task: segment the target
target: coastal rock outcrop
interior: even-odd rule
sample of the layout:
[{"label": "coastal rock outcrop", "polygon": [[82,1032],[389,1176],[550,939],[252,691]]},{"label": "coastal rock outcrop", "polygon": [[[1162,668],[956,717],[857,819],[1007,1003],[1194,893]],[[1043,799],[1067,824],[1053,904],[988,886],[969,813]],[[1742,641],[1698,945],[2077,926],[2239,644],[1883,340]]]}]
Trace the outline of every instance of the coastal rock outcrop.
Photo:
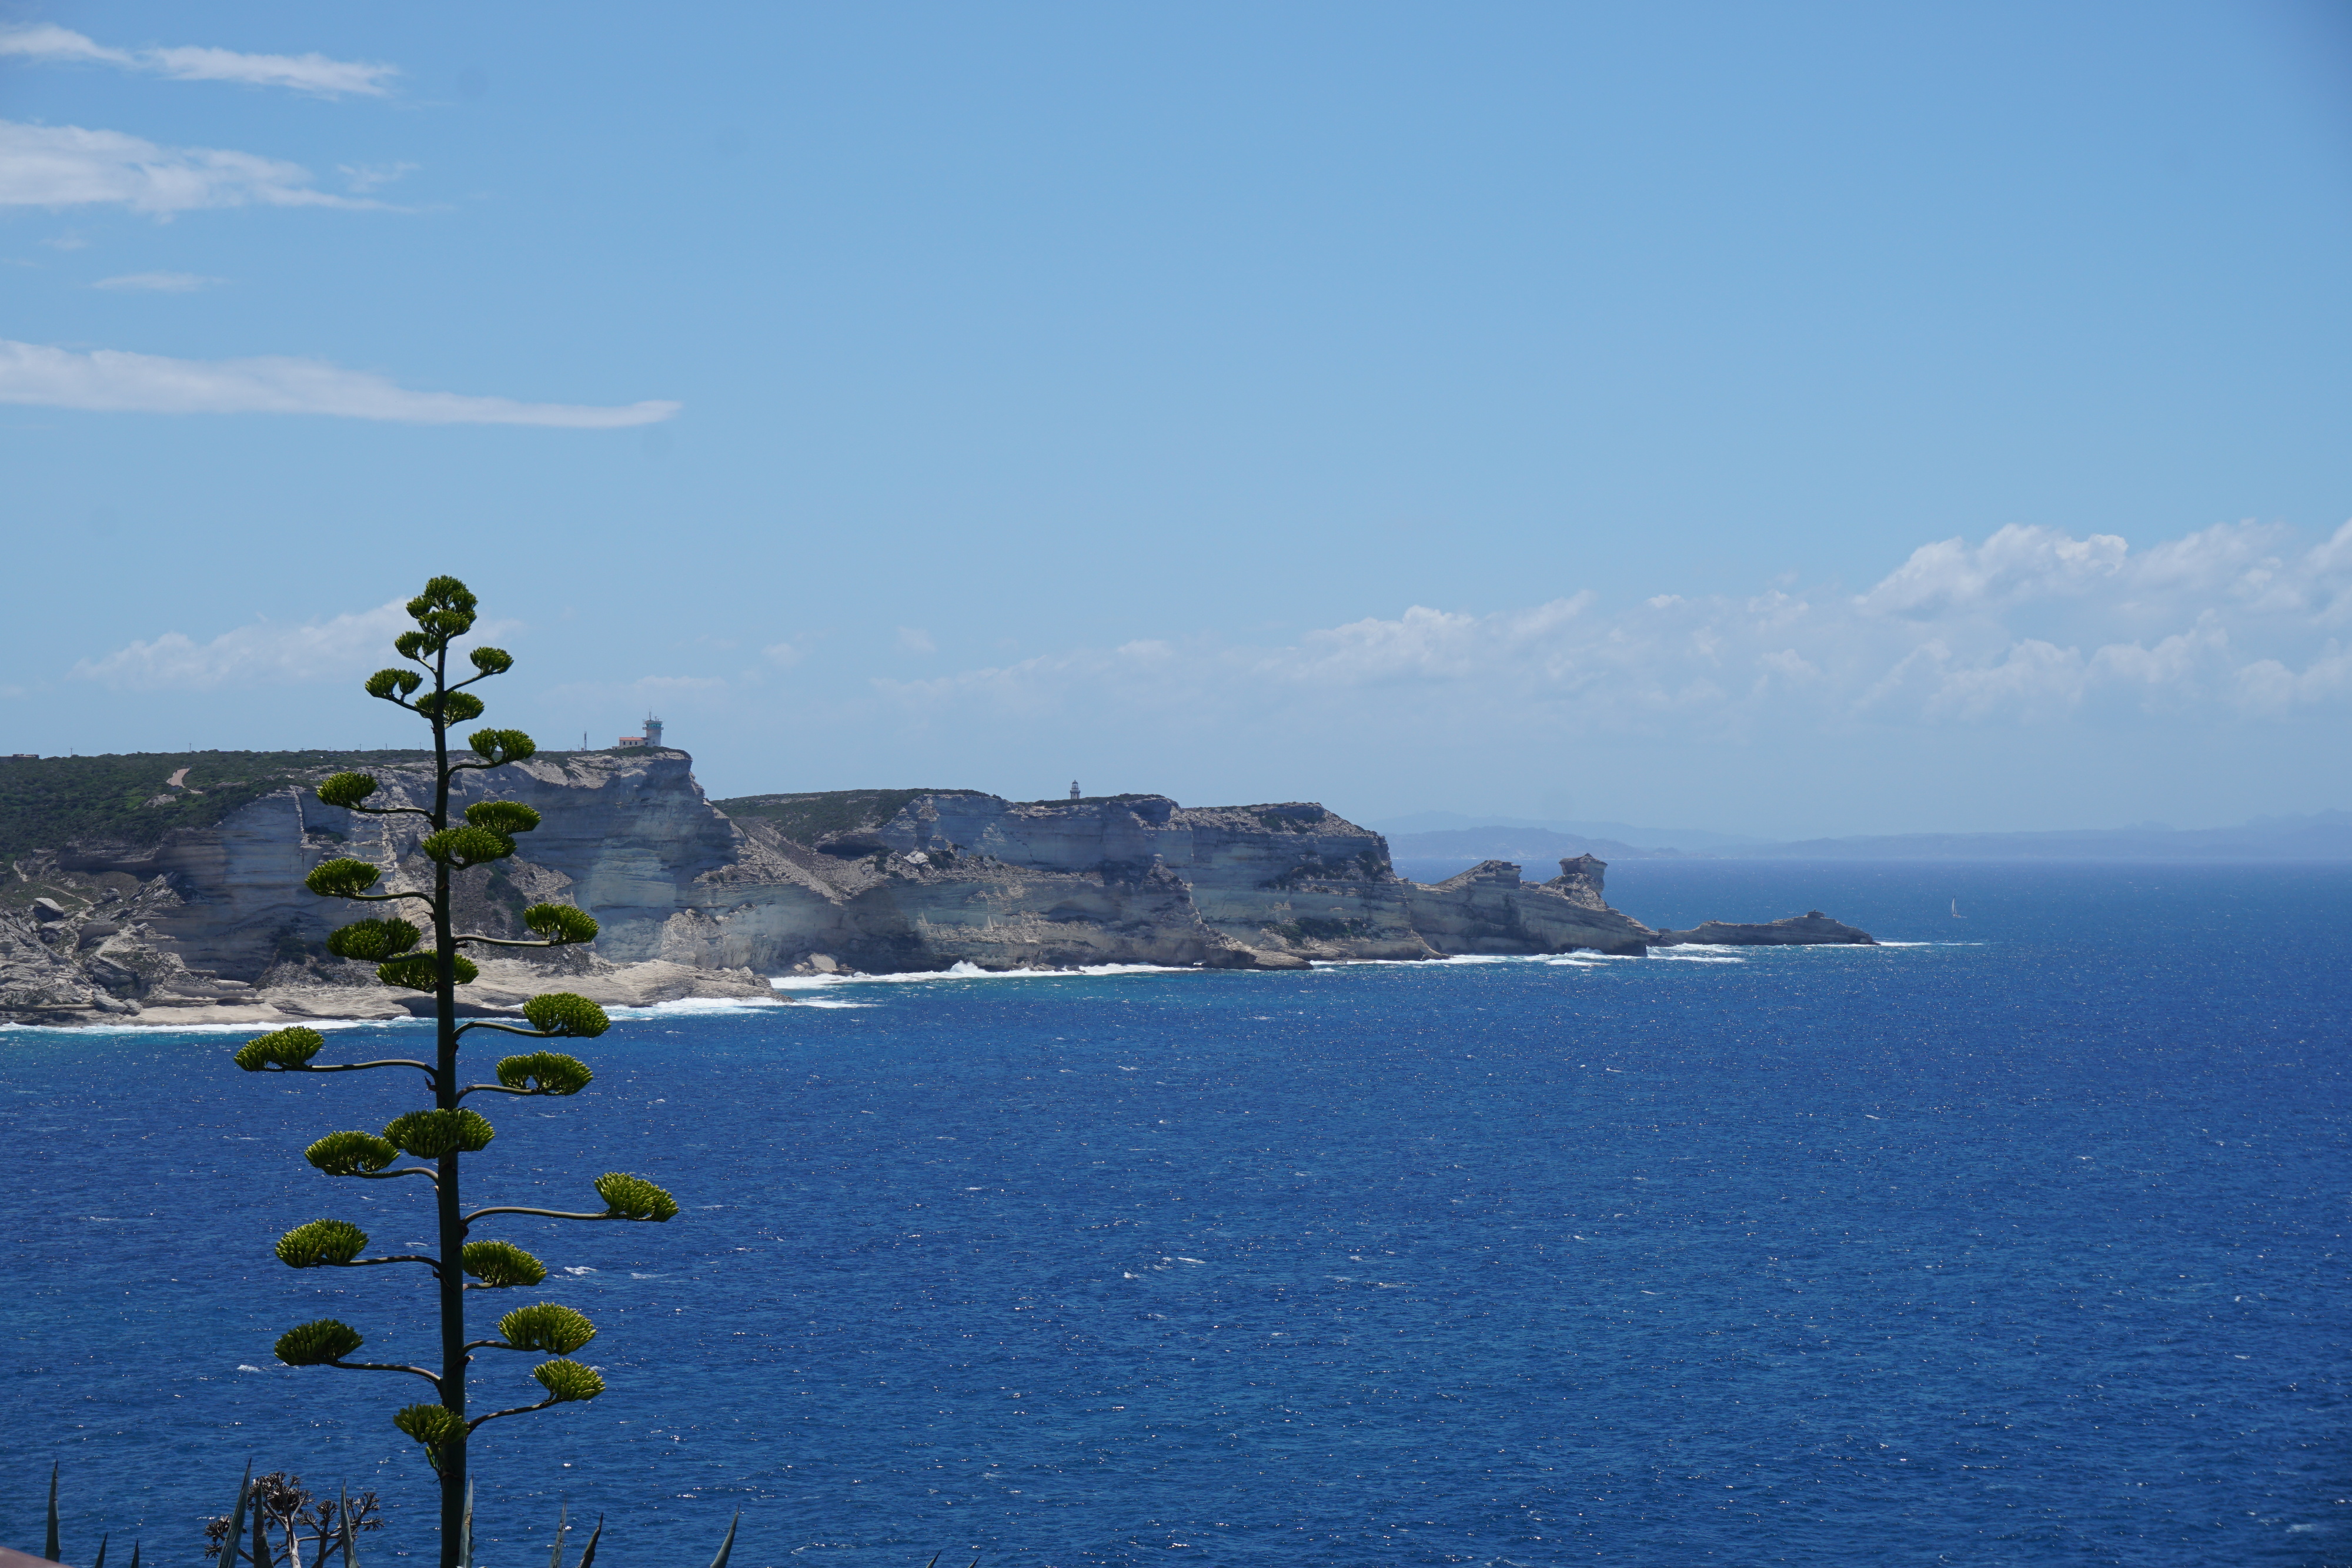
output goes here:
[{"label": "coastal rock outcrop", "polygon": [[1709,921],[1687,931],[1661,930],[1652,937],[1653,946],[1716,945],[1737,946],[1843,945],[1876,946],[1869,933],[1836,920],[1817,910],[1762,924],[1740,924]]},{"label": "coastal rock outcrop", "polygon": [[[1318,962],[1593,950],[1631,956],[1664,944],[1869,943],[1869,936],[1817,914],[1761,925],[1656,932],[1606,903],[1604,862],[1588,854],[1562,861],[1559,876],[1531,884],[1514,862],[1492,860],[1433,885],[1397,876],[1384,838],[1308,801],[1192,809],[1157,794],[1024,803],[970,790],[866,790],[707,800],[683,751],[647,748],[543,755],[492,773],[461,774],[455,806],[483,798],[517,799],[542,813],[521,854],[463,883],[462,925],[492,936],[519,935],[520,910],[542,899],[576,904],[602,923],[593,954],[566,954],[551,968],[501,956],[464,994],[471,1007],[498,1010],[557,984],[621,1006],[696,997],[772,998],[765,976],[792,972],[938,970],[966,963],[992,969],[1119,964],[1289,969]],[[142,1021],[245,1021],[280,1017],[401,1017],[417,999],[376,986],[371,970],[325,956],[323,937],[369,908],[312,898],[300,881],[321,859],[353,855],[383,867],[387,889],[425,883],[416,818],[367,816],[320,804],[312,790],[341,760],[308,753],[215,821],[156,831],[86,833],[15,862],[13,913],[0,919],[0,1016],[31,1022],[138,1015]],[[431,774],[411,760],[367,758],[385,805],[423,803]],[[149,805],[189,816],[187,775],[185,767]]]}]

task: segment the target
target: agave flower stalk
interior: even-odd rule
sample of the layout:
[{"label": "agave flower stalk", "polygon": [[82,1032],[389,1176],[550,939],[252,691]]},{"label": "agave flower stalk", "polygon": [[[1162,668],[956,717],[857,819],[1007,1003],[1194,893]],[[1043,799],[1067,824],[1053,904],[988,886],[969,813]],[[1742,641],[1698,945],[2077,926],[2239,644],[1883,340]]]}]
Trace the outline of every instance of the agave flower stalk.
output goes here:
[{"label": "agave flower stalk", "polygon": [[[598,1396],[604,1385],[594,1368],[569,1358],[597,1333],[585,1316],[554,1302],[519,1309],[500,1317],[497,1339],[467,1339],[467,1292],[536,1286],[547,1276],[545,1265],[509,1241],[471,1238],[480,1221],[509,1213],[595,1221],[664,1222],[679,1211],[668,1193],[634,1175],[608,1172],[593,1183],[604,1209],[573,1211],[499,1206],[467,1209],[461,1197],[461,1161],[491,1143],[496,1129],[465,1101],[477,1093],[565,1098],[588,1086],[593,1073],[577,1058],[542,1049],[499,1060],[488,1082],[465,1082],[458,1059],[464,1037],[478,1030],[542,1040],[594,1038],[610,1027],[603,1009],[581,996],[551,992],[525,1003],[520,1025],[482,1017],[458,1022],[456,988],[479,977],[467,947],[552,948],[593,941],[598,923],[580,909],[545,902],[523,912],[529,940],[457,931],[453,915],[454,878],[517,853],[516,837],[540,825],[534,809],[511,800],[478,800],[452,820],[451,784],[463,772],[499,768],[533,756],[534,742],[516,729],[479,728],[454,753],[452,730],[482,716],[484,702],[467,688],[512,668],[509,654],[481,646],[466,653],[476,674],[450,682],[451,646],[474,626],[477,599],[457,579],[436,576],[406,608],[416,626],[395,638],[394,650],[414,667],[384,668],[365,682],[367,694],[422,717],[431,728],[435,782],[432,805],[372,804],[379,783],[368,774],[338,773],[318,788],[321,801],[362,815],[422,818],[419,849],[433,868],[431,888],[382,888],[383,869],[362,859],[328,860],[305,878],[314,894],[389,907],[335,930],[326,946],[340,956],[375,963],[381,982],[433,995],[436,1030],[432,1058],[318,1062],[326,1040],[310,1028],[286,1028],[246,1042],[234,1059],[246,1071],[307,1073],[408,1067],[423,1073],[432,1103],[398,1115],[379,1132],[330,1132],[305,1151],[310,1164],[331,1177],[368,1180],[421,1177],[431,1188],[436,1220],[436,1250],[367,1256],[368,1235],[350,1221],[326,1218],[295,1228],[276,1243],[278,1259],[294,1269],[422,1265],[438,1293],[440,1343],[429,1364],[352,1359],[365,1342],[359,1331],[333,1318],[298,1325],[280,1337],[276,1352],[285,1364],[412,1375],[431,1385],[432,1398],[397,1410],[393,1424],[422,1447],[441,1484],[440,1568],[456,1568],[470,1552],[468,1439],[488,1420]],[[546,1397],[469,1416],[466,1375],[477,1352],[494,1349],[550,1354],[533,1372]]]}]

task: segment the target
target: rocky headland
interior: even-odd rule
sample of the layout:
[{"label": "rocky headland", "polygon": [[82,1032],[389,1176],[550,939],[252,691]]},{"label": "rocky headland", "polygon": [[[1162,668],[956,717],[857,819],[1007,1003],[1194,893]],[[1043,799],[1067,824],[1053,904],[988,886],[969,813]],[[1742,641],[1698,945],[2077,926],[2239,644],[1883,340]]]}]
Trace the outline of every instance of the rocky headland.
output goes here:
[{"label": "rocky headland", "polygon": [[[593,951],[490,961],[464,995],[470,1009],[499,1010],[555,984],[614,1006],[695,997],[773,998],[767,977],[794,973],[1046,968],[1107,964],[1276,969],[1323,962],[1592,951],[1630,956],[1676,944],[1864,943],[1870,936],[1816,913],[1773,923],[1657,932],[1607,904],[1603,862],[1590,854],[1561,862],[1559,875],[1530,883],[1515,862],[1491,860],[1434,884],[1397,876],[1384,838],[1309,802],[1190,809],[1156,794],[1023,803],[966,790],[860,790],[708,800],[682,750],[647,748],[545,754],[491,774],[461,774],[457,800],[519,799],[543,814],[519,857],[464,881],[466,928],[495,936],[519,935],[520,911],[540,900],[575,904],[603,925]],[[390,887],[429,879],[412,819],[361,816],[318,801],[314,784],[347,766],[375,773],[386,804],[418,802],[431,779],[414,755],[197,753],[189,758],[0,760],[0,835],[12,859],[0,898],[0,1019],[31,1023],[262,1023],[305,1018],[400,1018],[428,1003],[376,984],[372,968],[326,956],[325,935],[369,910],[310,896],[300,881],[322,859],[353,855],[384,866]]]}]

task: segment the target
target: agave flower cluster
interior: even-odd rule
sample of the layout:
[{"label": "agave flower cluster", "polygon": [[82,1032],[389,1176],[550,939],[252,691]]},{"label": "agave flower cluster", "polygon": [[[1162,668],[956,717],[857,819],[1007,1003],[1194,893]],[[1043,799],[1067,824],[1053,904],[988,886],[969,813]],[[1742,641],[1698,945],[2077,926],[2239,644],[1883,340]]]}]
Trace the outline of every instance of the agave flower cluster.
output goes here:
[{"label": "agave flower cluster", "polygon": [[[367,1181],[420,1177],[434,1194],[438,1250],[369,1257],[369,1236],[351,1221],[328,1217],[295,1228],[278,1240],[277,1256],[292,1269],[416,1264],[431,1272],[440,1304],[440,1367],[352,1359],[366,1342],[359,1331],[335,1318],[299,1324],[278,1338],[276,1354],[286,1364],[411,1374],[433,1385],[435,1398],[397,1410],[393,1424],[421,1446],[443,1484],[442,1564],[451,1568],[461,1547],[468,1437],[484,1423],[505,1416],[596,1397],[604,1387],[598,1371],[572,1358],[598,1331],[576,1310],[551,1301],[511,1310],[497,1320],[498,1338],[466,1338],[466,1295],[472,1291],[529,1289],[547,1278],[546,1266],[513,1242],[472,1235],[480,1221],[500,1215],[639,1222],[667,1222],[679,1207],[661,1187],[628,1173],[608,1172],[593,1184],[604,1207],[575,1212],[506,1206],[466,1209],[459,1199],[461,1160],[486,1150],[497,1134],[489,1120],[464,1102],[477,1094],[568,1098],[590,1085],[593,1073],[577,1058],[543,1048],[497,1061],[490,1082],[462,1082],[460,1042],[477,1030],[547,1040],[597,1037],[610,1023],[596,1003],[566,992],[538,996],[522,1007],[520,1022],[483,1017],[458,1022],[453,988],[479,977],[464,947],[548,948],[593,941],[598,924],[580,909],[543,902],[522,915],[530,941],[456,932],[452,921],[454,876],[516,854],[516,837],[539,826],[539,813],[518,801],[487,800],[469,805],[453,825],[448,799],[455,776],[528,759],[536,747],[521,731],[485,728],[467,737],[471,760],[449,747],[449,727],[481,716],[484,703],[465,688],[512,667],[500,650],[476,647],[467,655],[477,674],[452,685],[447,679],[451,643],[472,628],[476,600],[460,581],[442,576],[406,606],[418,627],[396,639],[395,649],[418,668],[386,668],[365,683],[370,695],[416,714],[432,727],[436,771],[433,805],[370,805],[379,782],[368,774],[339,773],[319,787],[320,800],[361,814],[425,818],[419,849],[434,869],[432,889],[378,891],[383,871],[362,859],[331,859],[310,873],[305,885],[322,897],[398,905],[423,923],[392,915],[359,919],[333,932],[326,946],[339,956],[373,962],[383,983],[435,995],[436,1025],[433,1059],[320,1063],[326,1039],[311,1028],[286,1028],[246,1042],[234,1059],[246,1071],[312,1073],[405,1066],[424,1072],[432,1103],[396,1115],[379,1132],[339,1130],[316,1140],[305,1155],[325,1176]],[[532,1370],[545,1398],[469,1416],[466,1375],[476,1351],[506,1350],[549,1356]]]}]

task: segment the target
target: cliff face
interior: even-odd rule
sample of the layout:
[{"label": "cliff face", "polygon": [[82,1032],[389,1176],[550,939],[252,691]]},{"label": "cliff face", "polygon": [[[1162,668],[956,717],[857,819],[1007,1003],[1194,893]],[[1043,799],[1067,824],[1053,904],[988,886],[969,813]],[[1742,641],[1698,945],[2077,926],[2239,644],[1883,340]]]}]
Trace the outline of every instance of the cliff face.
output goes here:
[{"label": "cliff face", "polygon": [[[515,934],[522,907],[543,899],[577,904],[603,924],[593,959],[563,984],[629,999],[703,974],[724,994],[751,994],[755,977],[802,968],[886,971],[1106,964],[1297,968],[1308,962],[1595,950],[1635,954],[1659,943],[1869,941],[1826,917],[1661,935],[1607,905],[1601,862],[1583,855],[1542,883],[1523,882],[1518,865],[1493,860],[1433,886],[1397,877],[1383,838],[1308,802],[1189,810],[1160,795],[1022,803],[972,791],[862,791],[710,802],[680,751],[656,749],[551,755],[457,781],[456,806],[490,796],[532,804],[543,818],[516,859],[465,879],[464,924],[490,935]],[[423,884],[430,869],[416,852],[420,818],[373,818],[322,805],[310,790],[334,768],[319,765],[206,826],[163,831],[152,843],[77,841],[16,862],[18,892],[47,885],[58,897],[0,928],[0,1014],[27,1018],[251,1000],[254,986],[365,988],[369,977],[319,955],[326,933],[370,909],[311,897],[300,880],[320,860],[352,854],[385,867],[388,887]],[[430,773],[404,761],[374,767],[383,804],[427,804]]]},{"label": "cliff face", "polygon": [[[464,772],[452,786],[453,810],[483,798],[516,799],[541,810],[543,825],[526,839],[523,857],[467,883],[473,928],[507,935],[520,908],[545,897],[577,904],[606,922],[598,952],[623,962],[658,956],[662,924],[685,904],[698,877],[733,860],[739,835],[696,786],[685,753],[658,750],[535,758],[496,773]],[[251,981],[283,954],[320,942],[334,927],[373,910],[317,899],[300,885],[304,875],[322,860],[348,855],[374,862],[393,873],[387,885],[423,885],[430,873],[415,852],[423,819],[372,817],[325,805],[309,789],[334,768],[320,768],[313,778],[247,804],[213,827],[172,831],[152,846],[82,841],[61,847],[52,856],[57,870],[111,883],[163,879],[176,899],[151,912],[150,924],[192,965]],[[430,805],[431,774],[421,767],[376,767],[382,805]]]}]

